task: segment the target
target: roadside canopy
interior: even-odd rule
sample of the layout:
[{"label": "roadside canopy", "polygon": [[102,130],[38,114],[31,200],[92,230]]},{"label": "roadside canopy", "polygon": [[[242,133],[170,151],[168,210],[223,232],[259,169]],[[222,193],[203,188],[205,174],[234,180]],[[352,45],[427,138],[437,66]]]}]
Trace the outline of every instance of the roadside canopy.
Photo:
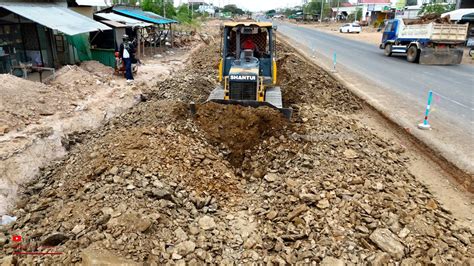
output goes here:
[{"label": "roadside canopy", "polygon": [[143,21],[155,24],[166,24],[177,23],[177,21],[175,20],[165,18],[152,12],[144,11],[140,9],[128,7],[118,6],[120,7],[115,7],[114,6],[113,11],[122,15]]},{"label": "roadside canopy", "polygon": [[150,23],[123,16],[113,13],[95,13],[94,15],[101,18],[106,20],[100,22],[105,23],[111,25],[109,21],[117,22],[115,24],[120,25],[118,24],[124,25],[121,27],[147,27],[152,25],[154,24]]},{"label": "roadside canopy", "polygon": [[441,17],[444,17],[448,15],[450,16],[450,20],[457,21],[468,21],[466,22],[474,21],[474,8],[467,8],[463,9],[459,9],[445,13],[442,14]]},{"label": "roadside canopy", "polygon": [[111,28],[105,25],[95,21],[87,17],[68,9],[67,7],[56,4],[48,3],[4,2],[0,2],[0,7],[8,10],[14,13],[51,29],[57,30],[67,35],[74,35],[88,32],[110,30]]},{"label": "roadside canopy", "polygon": [[76,4],[80,6],[94,6],[102,7],[107,6],[107,1],[105,0],[75,0]]}]

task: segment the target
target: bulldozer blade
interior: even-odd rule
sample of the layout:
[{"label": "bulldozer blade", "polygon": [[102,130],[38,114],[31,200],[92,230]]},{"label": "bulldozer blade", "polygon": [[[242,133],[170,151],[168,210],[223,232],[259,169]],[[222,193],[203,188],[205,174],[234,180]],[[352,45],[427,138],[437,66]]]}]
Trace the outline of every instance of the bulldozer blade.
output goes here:
[{"label": "bulldozer blade", "polygon": [[222,86],[218,86],[213,90],[212,90],[207,100],[207,101],[218,100],[224,100],[224,88],[223,90]]},{"label": "bulldozer blade", "polygon": [[260,107],[265,106],[278,110],[283,116],[289,120],[290,120],[292,115],[293,109],[289,108],[278,108],[268,102],[262,102],[251,100],[227,100],[213,99],[212,102],[216,102],[217,103],[226,105],[227,104],[238,105],[246,107],[251,107],[256,108]]},{"label": "bulldozer blade", "polygon": [[282,113],[284,117],[290,120],[292,115],[293,110],[290,108],[283,108],[282,106],[281,91],[279,87],[269,88],[266,91],[266,98],[264,102],[260,102],[255,100],[224,100],[224,91],[222,87],[218,86],[211,92],[207,100],[221,104],[226,104],[241,105],[241,106],[257,108],[261,106],[266,106],[278,110]]},{"label": "bulldozer blade", "polygon": [[445,48],[441,49],[431,48],[425,48],[421,50],[419,61],[420,64],[437,65],[452,65],[461,63],[463,54],[463,50],[458,48]]}]

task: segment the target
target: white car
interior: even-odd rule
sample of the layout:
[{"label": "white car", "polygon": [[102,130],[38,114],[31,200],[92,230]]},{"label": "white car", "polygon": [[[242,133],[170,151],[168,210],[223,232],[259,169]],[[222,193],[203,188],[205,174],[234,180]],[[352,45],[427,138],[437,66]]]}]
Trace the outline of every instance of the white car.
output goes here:
[{"label": "white car", "polygon": [[353,23],[347,23],[340,27],[339,31],[342,33],[360,33],[361,31],[361,26],[359,24]]}]

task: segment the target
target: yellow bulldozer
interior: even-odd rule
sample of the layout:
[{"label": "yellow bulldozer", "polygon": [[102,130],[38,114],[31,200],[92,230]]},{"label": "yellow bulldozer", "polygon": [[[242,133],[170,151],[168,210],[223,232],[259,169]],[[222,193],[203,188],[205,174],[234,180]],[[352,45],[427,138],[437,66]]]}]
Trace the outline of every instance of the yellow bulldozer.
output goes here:
[{"label": "yellow bulldozer", "polygon": [[244,22],[225,22],[222,28],[221,49],[221,56],[219,64],[219,77],[220,85],[212,91],[207,101],[217,102],[223,104],[236,104],[246,106],[255,107],[266,106],[277,109],[287,118],[291,118],[292,108],[283,108],[282,94],[281,89],[277,85],[276,40],[276,29],[271,22],[257,22],[248,21]]}]

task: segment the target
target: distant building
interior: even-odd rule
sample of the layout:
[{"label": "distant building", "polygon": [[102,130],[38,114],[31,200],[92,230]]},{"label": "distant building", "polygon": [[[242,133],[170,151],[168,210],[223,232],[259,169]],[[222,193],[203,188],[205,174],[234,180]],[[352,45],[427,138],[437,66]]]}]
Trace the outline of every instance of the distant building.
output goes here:
[{"label": "distant building", "polygon": [[205,5],[200,5],[198,9],[199,12],[203,13],[207,13],[211,16],[214,16],[216,12],[215,13],[216,8],[212,5],[204,4]]},{"label": "distant building", "polygon": [[358,8],[362,8],[362,16],[361,20],[363,21],[367,21],[370,23],[373,19],[378,17],[378,14],[380,14],[385,10],[390,9],[391,5],[391,4],[390,0],[359,0],[358,3]]},{"label": "distant building", "polygon": [[[414,19],[418,17],[419,17],[419,13],[424,5],[434,2],[433,0],[399,0],[395,2],[396,10],[396,17],[398,18],[409,19]],[[437,3],[450,4],[456,4],[456,0],[446,0],[442,1],[437,1]],[[474,2],[474,1],[470,0],[472,1],[464,1],[467,2]]]},{"label": "distant building", "polygon": [[356,11],[356,6],[355,6],[348,2],[343,2],[345,3],[340,3],[340,6],[338,7],[333,7],[332,10],[332,17],[334,17],[338,20],[345,20],[350,14],[354,14]]}]

